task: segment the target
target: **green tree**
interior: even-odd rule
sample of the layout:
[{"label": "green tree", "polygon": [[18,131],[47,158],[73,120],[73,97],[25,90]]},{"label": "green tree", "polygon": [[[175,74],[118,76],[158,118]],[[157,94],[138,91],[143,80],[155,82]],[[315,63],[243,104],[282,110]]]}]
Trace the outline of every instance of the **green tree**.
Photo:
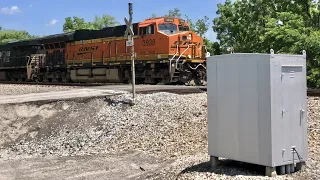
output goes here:
[{"label": "green tree", "polygon": [[96,29],[102,29],[106,27],[111,27],[115,26],[119,24],[115,19],[115,17],[104,14],[100,17],[96,15],[94,21],[92,23],[93,28]]},{"label": "green tree", "polygon": [[70,17],[65,18],[65,23],[63,25],[63,30],[64,32],[68,32],[81,29],[93,29],[93,27],[91,23],[85,22],[86,21],[82,18],[78,18],[80,17],[73,16],[73,19]]},{"label": "green tree", "polygon": [[260,0],[234,1],[226,0],[225,4],[218,4],[217,16],[213,21],[213,29],[217,34],[217,39],[219,40],[224,51],[228,48],[233,47],[236,52],[246,52],[269,53],[270,49],[274,49],[276,53],[288,53],[301,54],[304,48],[307,52],[307,63],[308,87],[320,87],[320,72],[319,68],[320,60],[319,38],[320,32],[320,16],[318,8],[317,10],[318,3],[311,0],[292,1]]},{"label": "green tree", "polygon": [[204,37],[203,40],[205,47],[206,45],[206,49],[209,53],[210,51],[210,55],[219,55],[223,52],[221,52],[220,44],[217,42],[213,42]]},{"label": "green tree", "polygon": [[213,55],[218,55],[222,54],[221,50],[220,45],[218,42],[213,42],[211,46],[211,48]]},{"label": "green tree", "polygon": [[209,18],[206,16],[205,15],[203,19],[198,19],[195,24],[194,27],[194,31],[202,37],[203,37],[206,32],[207,32],[209,27],[209,22],[208,24]]},{"label": "green tree", "polygon": [[192,20],[186,15],[185,14],[185,18],[188,23],[190,27],[190,31],[191,30],[195,32],[202,37],[203,37],[206,32],[208,31],[209,27],[209,18],[206,16],[203,17],[205,18],[199,19],[195,22],[196,23],[192,22]]},{"label": "green tree", "polygon": [[213,20],[213,29],[217,34],[217,38],[220,42],[223,49],[227,49],[233,47],[236,51],[247,52],[255,52],[257,47],[260,47],[260,43],[259,36],[264,33],[263,29],[264,23],[264,17],[263,17],[265,13],[260,1],[257,0],[255,4],[250,1],[235,1],[233,4],[231,0],[226,0],[224,5],[218,3],[218,9],[217,13],[218,17]]},{"label": "green tree", "polygon": [[0,26],[0,44],[5,44],[9,42],[21,40],[31,39],[32,38],[36,38],[37,36],[30,35],[27,31],[21,31],[6,29],[2,29]]},{"label": "green tree", "polygon": [[200,36],[203,38],[204,45],[205,45],[208,52],[210,52],[211,55],[220,55],[221,53],[221,51],[220,46],[218,42],[213,42],[208,39],[204,36],[205,34],[209,29],[209,19],[207,16],[203,16],[205,17],[201,19],[198,19],[195,23],[186,15],[185,14],[186,20],[190,26],[190,30],[195,32]]},{"label": "green tree", "polygon": [[174,10],[169,10],[168,14],[166,15],[165,16],[165,17],[180,18],[181,18],[182,14],[181,16],[180,9],[176,8],[172,9]]},{"label": "green tree", "polygon": [[69,17],[65,18],[65,22],[63,25],[63,30],[64,32],[68,32],[77,30],[82,29],[90,29],[95,30],[102,29],[105,27],[111,27],[117,25],[118,25],[118,23],[113,16],[105,15],[105,14],[100,17],[101,16],[95,16],[94,20],[91,22],[87,22],[82,18],[75,16],[72,17],[74,18]]}]

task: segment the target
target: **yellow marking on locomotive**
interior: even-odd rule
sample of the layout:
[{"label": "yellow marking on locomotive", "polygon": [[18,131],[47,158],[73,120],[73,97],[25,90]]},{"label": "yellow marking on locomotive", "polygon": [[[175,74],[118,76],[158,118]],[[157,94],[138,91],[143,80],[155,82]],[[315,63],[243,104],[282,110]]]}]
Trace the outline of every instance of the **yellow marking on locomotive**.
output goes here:
[{"label": "yellow marking on locomotive", "polygon": [[[130,56],[122,56],[124,55],[116,57],[116,56],[100,58],[86,59],[79,59],[67,60],[68,63],[77,62],[88,62],[101,63],[101,62],[105,63],[109,61],[126,61],[130,60]],[[150,63],[154,60],[163,59],[168,59],[174,55],[172,54],[151,54],[147,55],[137,55],[135,59],[137,60],[146,61],[150,62]],[[186,61],[191,62],[201,62],[205,61],[199,58],[195,58],[197,59],[186,59]],[[166,61],[164,60],[164,62],[168,62],[170,61]],[[184,57],[186,56],[182,56],[180,57]]]}]

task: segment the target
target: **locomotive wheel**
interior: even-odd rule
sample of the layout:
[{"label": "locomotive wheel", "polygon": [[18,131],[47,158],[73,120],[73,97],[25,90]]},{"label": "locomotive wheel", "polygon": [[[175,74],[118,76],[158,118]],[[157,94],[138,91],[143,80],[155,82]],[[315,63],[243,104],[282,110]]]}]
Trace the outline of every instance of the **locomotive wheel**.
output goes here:
[{"label": "locomotive wheel", "polygon": [[189,72],[183,71],[185,72],[180,72],[179,75],[179,82],[183,83],[184,84],[188,84],[188,83],[192,78],[193,74],[190,72]]}]

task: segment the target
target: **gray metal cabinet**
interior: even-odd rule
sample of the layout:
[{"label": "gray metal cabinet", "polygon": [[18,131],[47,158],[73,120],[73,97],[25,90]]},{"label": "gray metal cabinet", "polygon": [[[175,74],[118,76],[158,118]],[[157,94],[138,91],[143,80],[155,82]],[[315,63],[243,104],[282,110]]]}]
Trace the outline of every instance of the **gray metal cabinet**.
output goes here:
[{"label": "gray metal cabinet", "polygon": [[288,171],[288,173],[294,171],[294,164],[307,161],[308,148],[307,141],[307,102],[306,69],[306,52],[300,55],[274,54],[272,50],[270,54],[228,54],[208,57],[207,62],[208,122],[208,136],[209,154],[214,162],[218,157],[222,157],[239,161],[261,165],[265,166],[274,172],[278,166],[280,174]]}]

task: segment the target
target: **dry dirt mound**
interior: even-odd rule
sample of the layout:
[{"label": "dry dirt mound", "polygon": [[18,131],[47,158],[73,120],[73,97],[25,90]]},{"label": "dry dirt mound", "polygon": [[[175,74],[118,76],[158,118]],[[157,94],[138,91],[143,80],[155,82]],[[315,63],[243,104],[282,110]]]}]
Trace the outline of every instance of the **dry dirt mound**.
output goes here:
[{"label": "dry dirt mound", "polygon": [[41,105],[30,104],[24,105],[12,105],[0,107],[0,127],[1,132],[0,139],[0,144],[8,153],[2,153],[3,158],[12,158],[18,155],[56,155],[61,156],[78,155],[103,152],[104,153],[135,149],[142,150],[158,156],[167,157],[172,157],[183,154],[188,154],[200,151],[206,151],[206,107],[206,98],[205,94],[183,95],[178,95],[167,93],[156,93],[137,96],[137,105],[133,108],[126,103],[130,100],[130,94],[126,94],[112,97],[109,99],[94,99],[68,102],[66,101]]}]

